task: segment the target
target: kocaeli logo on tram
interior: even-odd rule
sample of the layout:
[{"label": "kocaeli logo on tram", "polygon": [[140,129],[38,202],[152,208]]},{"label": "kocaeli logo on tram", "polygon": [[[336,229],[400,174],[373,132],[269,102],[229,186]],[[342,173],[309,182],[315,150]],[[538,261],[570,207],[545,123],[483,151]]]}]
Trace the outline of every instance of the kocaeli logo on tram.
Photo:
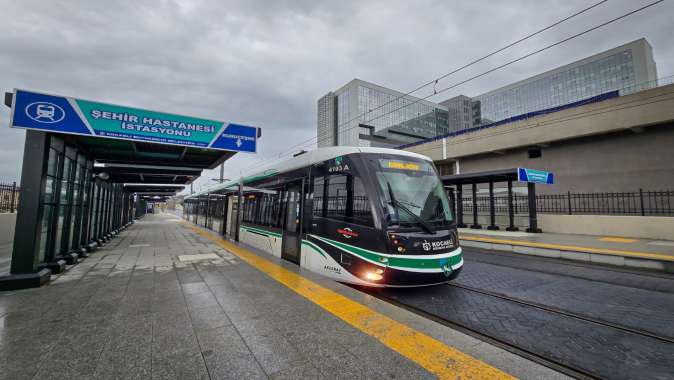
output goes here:
[{"label": "kocaeli logo on tram", "polygon": [[453,240],[451,239],[448,239],[444,240],[430,242],[425,239],[422,244],[422,248],[426,251],[430,251],[430,250],[434,251],[448,249],[453,247]]}]

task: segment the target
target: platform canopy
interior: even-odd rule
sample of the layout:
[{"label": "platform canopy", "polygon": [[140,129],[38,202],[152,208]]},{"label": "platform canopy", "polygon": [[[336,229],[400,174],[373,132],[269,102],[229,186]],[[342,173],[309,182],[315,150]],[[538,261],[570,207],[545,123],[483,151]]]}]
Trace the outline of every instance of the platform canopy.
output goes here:
[{"label": "platform canopy", "polygon": [[464,185],[494,182],[498,182],[517,181],[518,175],[518,171],[516,167],[511,169],[507,169],[487,171],[450,175],[441,176],[441,180],[444,185]]},{"label": "platform canopy", "polygon": [[553,184],[553,173],[541,170],[525,168],[512,168],[508,169],[501,169],[488,171],[467,173],[441,176],[441,181],[445,186],[479,184],[494,182],[502,182],[515,181],[544,184]]},{"label": "platform canopy", "polygon": [[88,150],[95,160],[94,173],[107,175],[109,181],[117,183],[125,183],[125,190],[151,196],[174,195],[185,187],[173,185],[188,185],[201,175],[203,169],[213,169],[233,156],[235,152],[149,143],[78,136],[67,136]]}]

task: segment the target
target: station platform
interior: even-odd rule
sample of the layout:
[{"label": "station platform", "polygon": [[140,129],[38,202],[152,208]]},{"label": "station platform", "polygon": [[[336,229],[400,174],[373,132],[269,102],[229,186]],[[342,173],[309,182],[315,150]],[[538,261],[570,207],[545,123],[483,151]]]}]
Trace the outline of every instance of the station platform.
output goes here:
[{"label": "station platform", "polygon": [[656,240],[637,238],[545,233],[531,233],[515,231],[495,231],[478,229],[460,228],[459,233],[462,246],[481,248],[493,251],[501,251],[571,260],[591,262],[616,266],[662,271],[674,273],[674,240]]},{"label": "station platform", "polygon": [[148,214],[96,252],[40,288],[0,293],[0,379],[57,378],[116,378],[191,379],[250,378],[463,378],[566,378],[553,370],[344,285],[313,274],[274,257],[224,240],[212,233],[188,224],[172,214]]}]

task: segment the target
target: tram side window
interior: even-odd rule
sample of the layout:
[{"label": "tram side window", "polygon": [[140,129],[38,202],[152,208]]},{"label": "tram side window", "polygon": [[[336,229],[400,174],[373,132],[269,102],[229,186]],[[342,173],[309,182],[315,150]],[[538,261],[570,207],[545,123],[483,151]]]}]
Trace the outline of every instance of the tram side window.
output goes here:
[{"label": "tram side window", "polygon": [[313,201],[312,203],[313,215],[318,216],[324,216],[323,209],[324,201],[323,203],[324,197],[324,177],[314,177],[313,188]]},{"label": "tram side window", "polygon": [[256,223],[255,216],[255,211],[257,203],[257,197],[254,195],[246,195],[244,199],[242,218],[243,221],[249,223]]},{"label": "tram side window", "polygon": [[280,227],[281,223],[279,209],[280,211],[280,196],[276,193],[258,193],[245,196],[242,218],[244,222],[254,224],[276,227]]},{"label": "tram side window", "polygon": [[369,199],[361,179],[349,174],[341,174],[322,177],[314,177],[313,215],[347,222],[369,226],[373,226],[373,219]]}]

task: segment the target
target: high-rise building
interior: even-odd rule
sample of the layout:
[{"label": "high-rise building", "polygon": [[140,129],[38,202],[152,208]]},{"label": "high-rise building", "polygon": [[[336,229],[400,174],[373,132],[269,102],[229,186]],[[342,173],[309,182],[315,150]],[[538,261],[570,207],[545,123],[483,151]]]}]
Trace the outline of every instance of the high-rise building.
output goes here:
[{"label": "high-rise building", "polygon": [[653,56],[652,48],[645,38],[637,40],[517,82],[472,98],[473,102],[480,102],[473,110],[481,114],[475,118],[481,120],[476,125],[489,123],[532,112],[560,106],[618,90],[623,95],[637,91],[642,87],[650,88],[656,85],[657,77],[656,65]]},{"label": "high-rise building", "polygon": [[337,139],[336,128],[334,128],[336,121],[336,98],[333,92],[330,92],[318,100],[317,129],[318,147],[331,146],[337,146]]},{"label": "high-rise building", "polygon": [[318,121],[317,125],[318,147],[331,146],[359,146],[392,147],[433,137],[448,132],[447,111],[446,107],[367,82],[358,79],[354,79],[336,91],[330,92],[318,100]]},{"label": "high-rise building", "polygon": [[456,131],[467,129],[538,111],[554,108],[616,91],[622,95],[657,86],[657,72],[651,45],[643,38],[626,44],[474,97],[459,95],[437,104],[357,79],[353,80],[334,92],[330,92],[318,100],[318,146],[365,146],[396,147]]},{"label": "high-rise building", "polygon": [[473,102],[471,98],[463,95],[460,95],[444,101],[439,104],[448,108],[448,128],[450,132],[465,129],[473,128]]}]

